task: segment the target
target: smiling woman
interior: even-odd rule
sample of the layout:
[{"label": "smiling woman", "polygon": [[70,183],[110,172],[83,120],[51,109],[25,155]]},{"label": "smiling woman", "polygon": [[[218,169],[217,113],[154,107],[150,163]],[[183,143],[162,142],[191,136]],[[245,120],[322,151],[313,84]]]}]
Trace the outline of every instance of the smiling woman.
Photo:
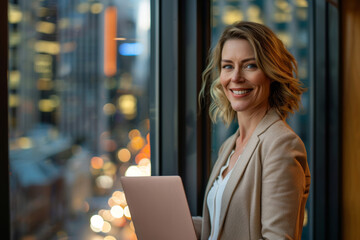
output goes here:
[{"label": "smiling woman", "polygon": [[283,44],[270,29],[261,24],[250,22],[237,22],[226,28],[221,36],[212,53],[209,64],[203,75],[204,82],[200,97],[205,96],[206,85],[211,85],[210,90],[212,101],[210,108],[210,116],[214,122],[219,116],[228,126],[233,120],[237,120],[238,130],[222,144],[218,155],[218,159],[212,170],[205,193],[203,213],[202,220],[197,219],[195,224],[198,235],[202,240],[231,239],[301,239],[305,207],[309,192],[310,182],[310,175],[305,147],[302,141],[285,122],[288,113],[298,109],[300,99],[303,89],[296,75],[297,69],[295,59],[286,49]]}]

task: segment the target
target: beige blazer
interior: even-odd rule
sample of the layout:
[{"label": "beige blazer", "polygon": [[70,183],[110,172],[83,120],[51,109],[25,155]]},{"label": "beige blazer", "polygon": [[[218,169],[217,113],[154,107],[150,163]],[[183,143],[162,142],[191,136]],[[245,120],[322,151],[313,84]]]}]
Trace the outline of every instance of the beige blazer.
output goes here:
[{"label": "beige blazer", "polygon": [[[288,125],[279,117],[275,110],[270,110],[258,125],[250,139],[244,151],[234,167],[223,194],[221,209],[219,239],[224,240],[250,240],[269,239],[273,240],[286,239],[301,239],[305,206],[308,196],[310,184],[310,176],[304,144]],[[228,138],[220,148],[218,159],[211,173],[205,194],[202,220],[193,219],[198,236],[203,240],[207,240],[211,232],[209,214],[206,201],[209,191],[230,153],[235,147],[235,142],[239,134],[238,130],[234,135]]]}]

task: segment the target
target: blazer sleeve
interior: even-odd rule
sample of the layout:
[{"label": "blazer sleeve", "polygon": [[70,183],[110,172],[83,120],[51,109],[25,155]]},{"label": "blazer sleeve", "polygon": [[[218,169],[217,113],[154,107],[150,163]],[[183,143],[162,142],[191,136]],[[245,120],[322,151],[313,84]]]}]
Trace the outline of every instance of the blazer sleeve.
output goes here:
[{"label": "blazer sleeve", "polygon": [[261,206],[261,213],[262,233],[263,239],[289,239],[300,240],[302,230],[305,205],[308,196],[310,183],[310,175],[308,167],[305,147],[299,137],[295,134],[291,132],[280,137],[273,138],[269,141],[266,155],[263,159]]}]

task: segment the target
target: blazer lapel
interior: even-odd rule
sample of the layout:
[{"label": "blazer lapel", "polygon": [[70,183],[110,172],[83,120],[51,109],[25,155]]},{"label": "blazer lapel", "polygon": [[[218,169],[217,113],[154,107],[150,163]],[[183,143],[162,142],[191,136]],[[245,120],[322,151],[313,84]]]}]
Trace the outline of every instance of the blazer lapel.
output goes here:
[{"label": "blazer lapel", "polygon": [[[277,114],[275,110],[271,109],[268,112],[261,121],[256,128],[242,154],[236,163],[233,169],[230,177],[224,191],[222,201],[221,208],[222,210],[220,214],[220,220],[219,225],[220,223],[219,229],[222,229],[224,222],[229,206],[230,201],[237,185],[243,175],[248,164],[260,140],[259,136],[274,123],[280,119],[279,115]],[[230,152],[234,147],[233,145],[230,151],[224,152],[224,155],[222,157],[222,163],[219,168],[219,170],[224,163],[223,161],[229,156]],[[214,179],[218,176],[219,172],[217,170],[217,174]],[[237,137],[235,137],[233,142],[235,143]],[[237,132],[237,136],[240,134]]]},{"label": "blazer lapel", "polygon": [[231,152],[235,147],[235,143],[237,138],[239,135],[239,131],[235,131],[237,132],[231,136],[229,140],[229,144],[224,145],[224,148],[220,155],[218,156],[219,158],[216,162],[214,166],[208,181],[207,187],[205,193],[206,193],[205,198],[207,198],[207,195],[211,188],[214,182],[219,175],[220,173],[221,167],[224,166],[227,159]]},{"label": "blazer lapel", "polygon": [[225,163],[226,162],[229,155],[233,149],[234,149],[236,140],[239,135],[239,131],[236,131],[236,133],[232,135],[229,139],[227,139],[223,146],[223,148],[219,154],[218,158],[211,172],[211,174],[209,178],[205,192],[205,195],[203,205],[203,214],[202,235],[202,239],[208,239],[211,229],[209,215],[207,204],[206,200],[208,196],[208,194],[216,179],[219,176],[221,168]]}]

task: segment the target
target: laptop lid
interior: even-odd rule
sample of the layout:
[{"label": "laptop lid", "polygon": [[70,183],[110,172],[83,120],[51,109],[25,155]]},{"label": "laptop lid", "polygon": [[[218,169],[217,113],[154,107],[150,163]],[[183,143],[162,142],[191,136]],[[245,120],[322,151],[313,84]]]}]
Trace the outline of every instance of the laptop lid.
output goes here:
[{"label": "laptop lid", "polygon": [[134,225],[138,240],[196,240],[196,236],[193,223],[182,183],[180,176],[152,176],[150,177],[121,177],[121,181]]}]

